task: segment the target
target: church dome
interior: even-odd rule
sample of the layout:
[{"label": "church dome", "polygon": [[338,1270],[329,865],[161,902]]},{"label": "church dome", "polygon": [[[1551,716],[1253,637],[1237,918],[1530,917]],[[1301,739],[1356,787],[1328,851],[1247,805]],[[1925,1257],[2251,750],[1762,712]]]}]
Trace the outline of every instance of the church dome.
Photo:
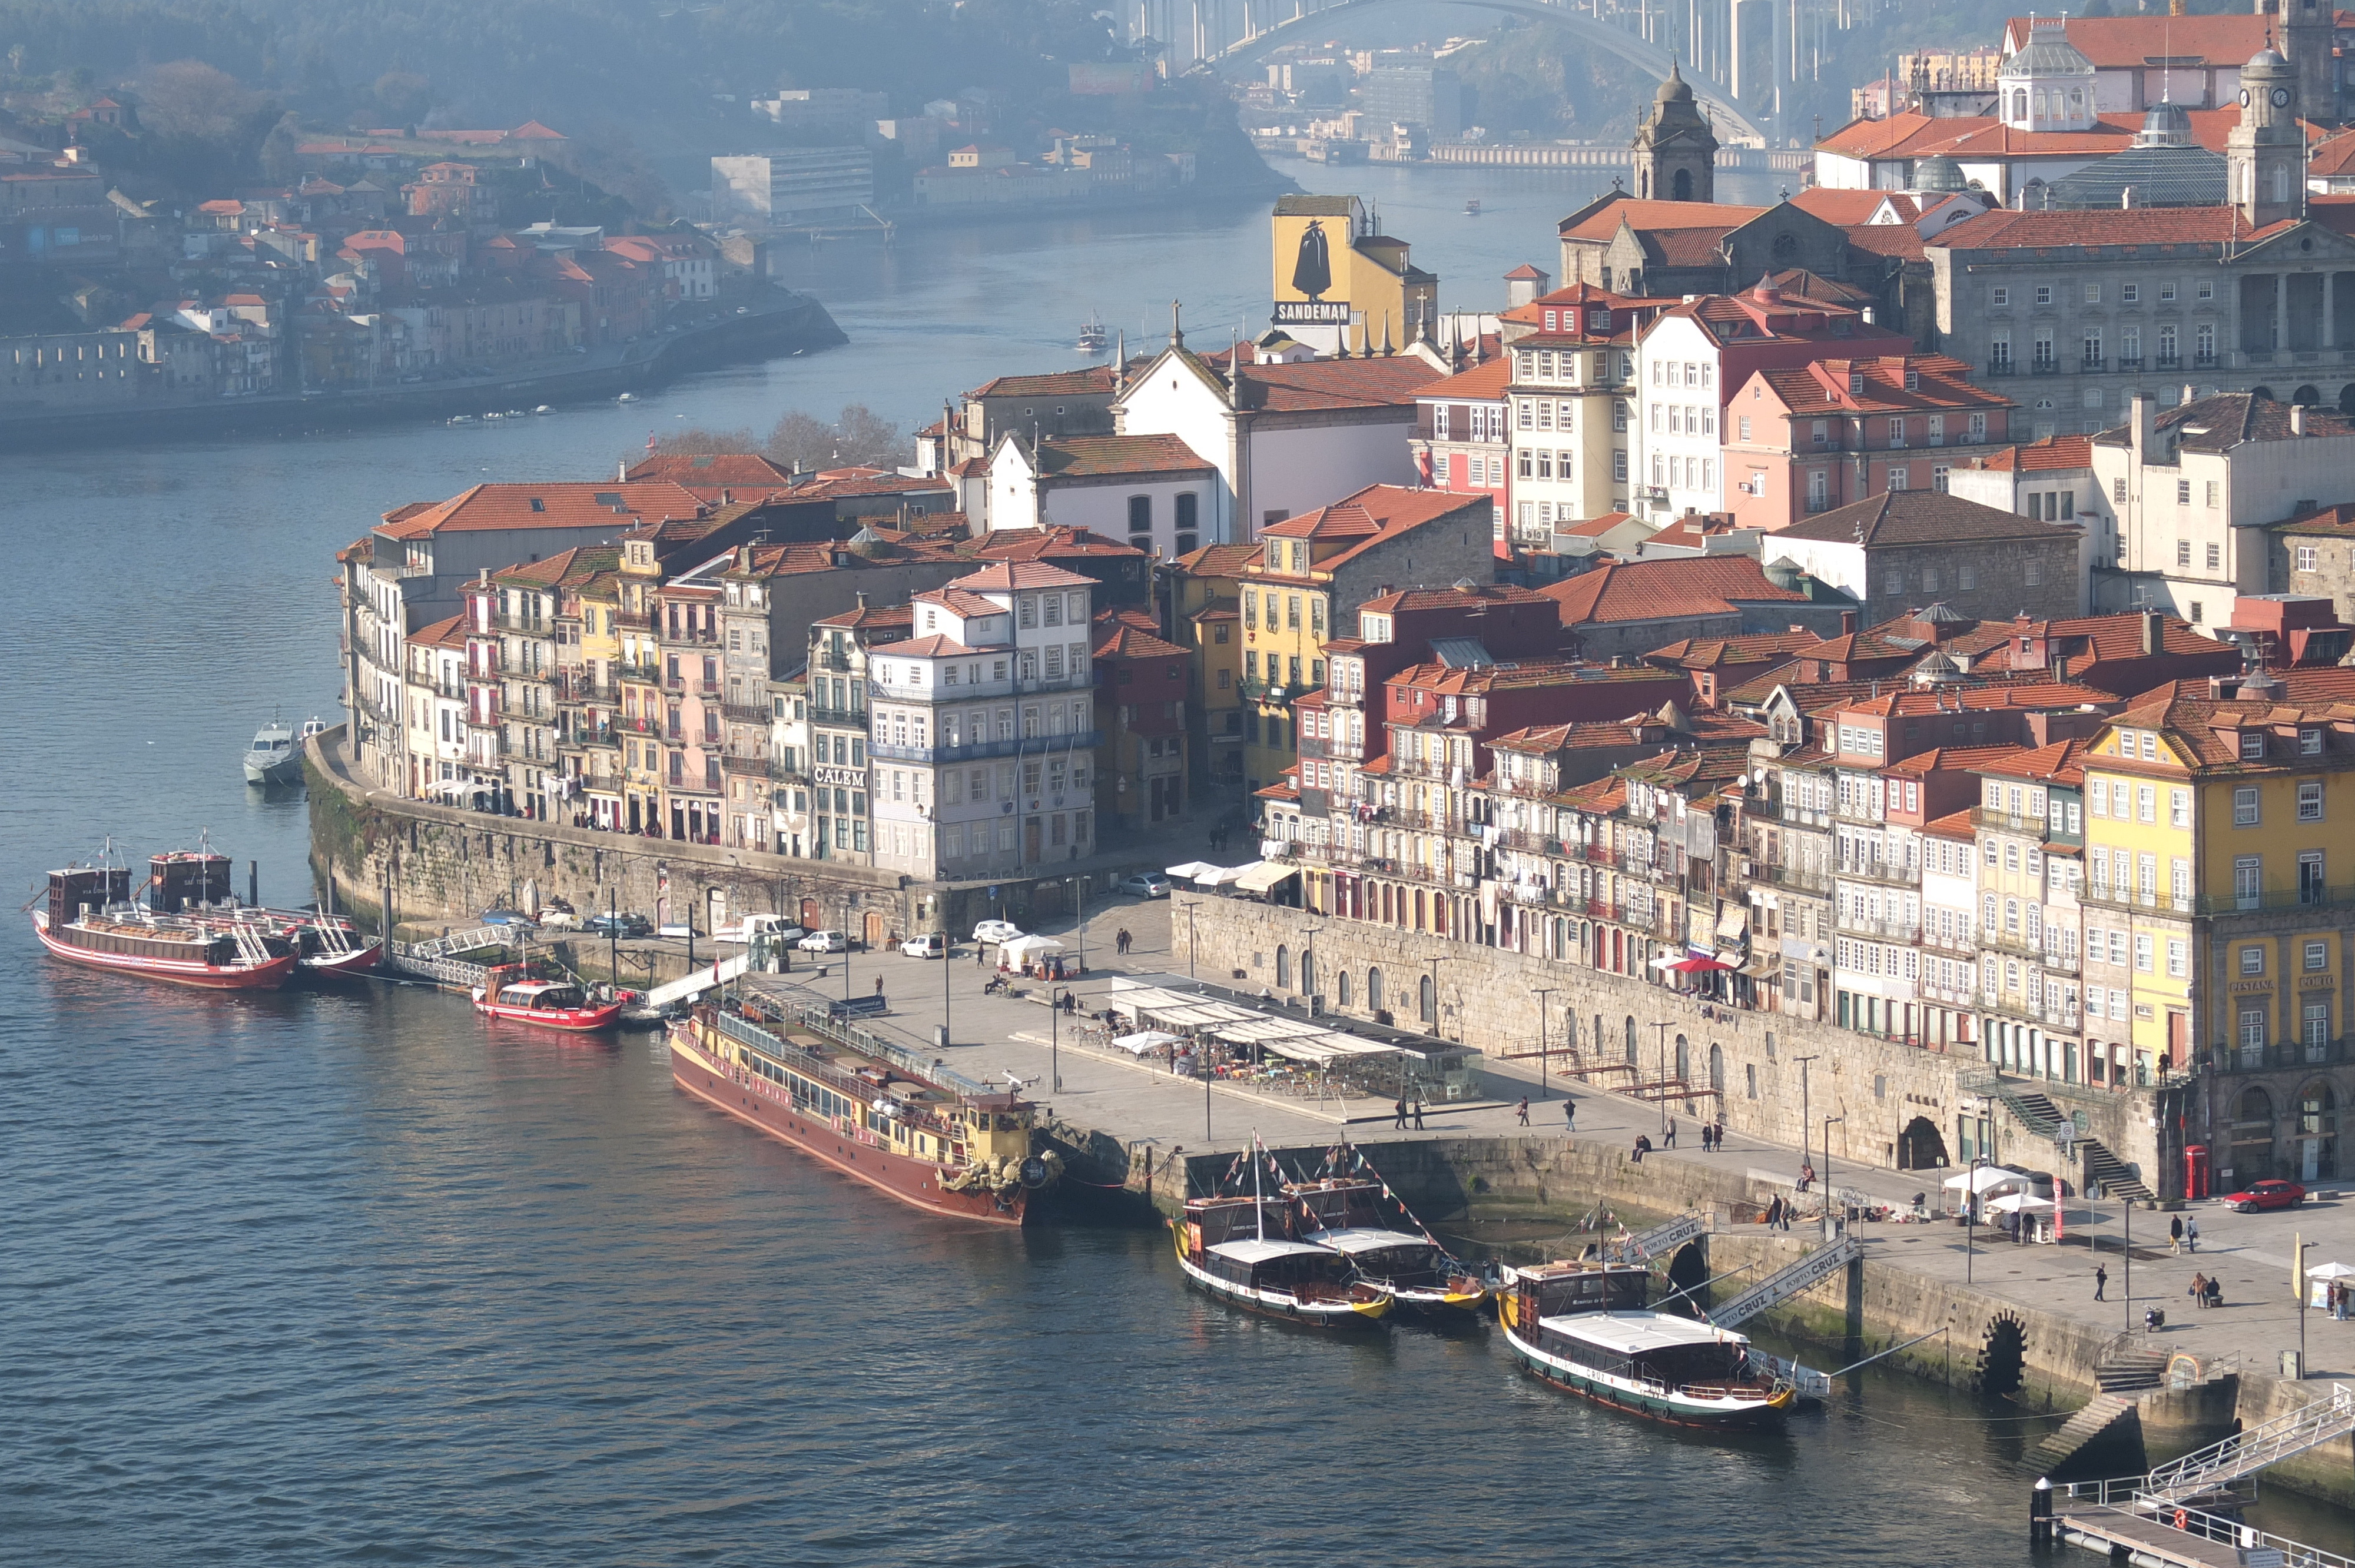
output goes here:
[{"label": "church dome", "polygon": [[2241,72],[2244,80],[2253,76],[2278,77],[2286,79],[2295,74],[2286,58],[2268,45],[2254,56]]},{"label": "church dome", "polygon": [[1936,154],[1916,163],[1913,188],[1922,193],[1958,193],[1967,189],[1967,184],[1958,164],[1951,156]]},{"label": "church dome", "polygon": [[1656,101],[1660,103],[1689,102],[1694,100],[1693,89],[1681,78],[1679,68],[1672,61],[1670,74],[1663,81],[1656,94]]},{"label": "church dome", "polygon": [[2180,106],[2163,101],[2148,111],[2137,139],[2137,145],[2147,147],[2187,147],[2193,144],[2191,127],[2188,111]]}]

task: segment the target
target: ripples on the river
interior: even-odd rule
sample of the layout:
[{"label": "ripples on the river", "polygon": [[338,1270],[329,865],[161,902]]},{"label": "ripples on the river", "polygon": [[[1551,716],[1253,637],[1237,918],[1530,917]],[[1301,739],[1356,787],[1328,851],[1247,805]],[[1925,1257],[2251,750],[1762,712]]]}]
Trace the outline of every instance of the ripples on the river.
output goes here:
[{"label": "ripples on the river", "polygon": [[675,1094],[658,1045],[644,1036],[584,1046],[483,1025],[454,1001],[409,990],[242,1000],[123,989],[42,968],[22,988],[89,1026],[65,1061],[11,1038],[0,1080],[11,1192],[0,1379],[8,1394],[0,1558],[45,1563],[474,1562],[1018,1564],[1381,1563],[1424,1557],[1552,1563],[2009,1563],[2023,1557],[2025,1489],[1975,1404],[1874,1378],[1850,1409],[1801,1417],[1777,1436],[1693,1438],[1579,1404],[1523,1379],[1482,1330],[1337,1342],[1230,1311],[1183,1290],[1158,1232],[982,1233],[904,1212]]}]

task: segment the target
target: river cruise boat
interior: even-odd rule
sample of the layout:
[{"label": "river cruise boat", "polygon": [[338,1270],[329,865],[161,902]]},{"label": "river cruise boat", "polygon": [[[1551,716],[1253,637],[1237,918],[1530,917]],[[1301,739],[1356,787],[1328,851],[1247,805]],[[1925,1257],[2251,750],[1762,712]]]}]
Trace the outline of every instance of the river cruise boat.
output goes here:
[{"label": "river cruise boat", "polygon": [[128,866],[101,865],[72,867],[49,873],[46,905],[31,911],[36,935],[52,956],[83,966],[210,989],[273,990],[284,985],[296,969],[298,956],[294,947],[250,923],[220,927],[133,902]]},{"label": "river cruise boat", "polygon": [[1188,1280],[1209,1295],[1254,1312],[1327,1328],[1367,1327],[1378,1323],[1393,1308],[1394,1298],[1387,1287],[1358,1278],[1348,1258],[1337,1250],[1298,1237],[1295,1216],[1284,1198],[1262,1195],[1259,1181],[1260,1154],[1255,1139],[1252,1158],[1253,1191],[1250,1196],[1189,1198],[1174,1233],[1178,1261]]},{"label": "river cruise boat", "polygon": [[572,1033],[591,1033],[613,1027],[634,993],[599,998],[591,995],[588,989],[573,981],[530,978],[524,965],[499,965],[487,971],[485,984],[471,990],[476,1010],[487,1016]]},{"label": "river cruise boat", "polygon": [[1746,1337],[1698,1319],[1647,1309],[1651,1276],[1642,1266],[1580,1260],[1509,1271],[1497,1298],[1500,1324],[1517,1358],[1545,1382],[1607,1405],[1678,1425],[1737,1429],[1778,1424],[1796,1402],[1796,1387],[1753,1358]]},{"label": "river cruise boat", "polygon": [[832,1169],[927,1213],[996,1225],[1019,1226],[1036,1212],[1037,1202],[1060,1177],[1061,1161],[1051,1149],[1032,1153],[1037,1107],[1016,1094],[968,1084],[936,1067],[920,1074],[905,1063],[706,1002],[670,1024],[668,1041],[674,1081],[680,1088],[715,1108],[778,1138]]},{"label": "river cruise boat", "polygon": [[1357,1178],[1288,1183],[1283,1191],[1296,1217],[1299,1239],[1332,1249],[1348,1260],[1359,1280],[1388,1290],[1401,1308],[1424,1315],[1441,1316],[1476,1311],[1488,1298],[1487,1287],[1433,1238],[1380,1181]]},{"label": "river cruise boat", "polygon": [[1108,333],[1101,321],[1092,314],[1090,320],[1082,325],[1079,331],[1076,347],[1081,352],[1092,355],[1103,353],[1109,344]]}]

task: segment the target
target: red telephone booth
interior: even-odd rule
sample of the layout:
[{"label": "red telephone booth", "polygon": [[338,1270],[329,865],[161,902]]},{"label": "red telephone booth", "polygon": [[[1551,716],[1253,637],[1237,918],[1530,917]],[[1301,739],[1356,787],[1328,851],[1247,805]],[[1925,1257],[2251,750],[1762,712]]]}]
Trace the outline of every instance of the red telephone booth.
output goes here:
[{"label": "red telephone booth", "polygon": [[2203,1145],[2191,1145],[2185,1148],[2185,1195],[2191,1199],[2203,1199],[2211,1196],[2211,1178],[2209,1148]]}]

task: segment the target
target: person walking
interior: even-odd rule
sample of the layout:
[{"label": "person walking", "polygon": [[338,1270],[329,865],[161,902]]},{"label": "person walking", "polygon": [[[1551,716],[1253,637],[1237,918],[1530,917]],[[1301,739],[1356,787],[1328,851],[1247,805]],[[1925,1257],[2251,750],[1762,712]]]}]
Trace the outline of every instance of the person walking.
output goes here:
[{"label": "person walking", "polygon": [[2188,1250],[2196,1255],[2199,1245],[2199,1231],[2196,1216],[2187,1219],[2185,1225],[2185,1240]]},{"label": "person walking", "polygon": [[1763,1214],[1763,1224],[1771,1231],[1777,1227],[1782,1203],[1779,1194],[1771,1199]]},{"label": "person walking", "polygon": [[2094,1275],[2095,1288],[2093,1299],[2097,1302],[2105,1300],[2105,1291],[2107,1277],[2105,1266],[2097,1263]]},{"label": "person walking", "polygon": [[1517,1119],[1519,1126],[1526,1127],[1529,1125],[1529,1101],[1525,1095],[1518,1102],[1516,1107]]},{"label": "person walking", "polygon": [[1675,1118],[1671,1117],[1668,1118],[1662,1144],[1662,1149],[1674,1149],[1676,1142],[1678,1126]]},{"label": "person walking", "polygon": [[884,994],[885,985],[884,977],[879,975],[876,980],[874,992],[876,996],[880,997]]},{"label": "person walking", "polygon": [[1128,953],[1133,940],[1131,933],[1124,927],[1116,932],[1115,939],[1116,952],[1124,957]]},{"label": "person walking", "polygon": [[2186,1293],[2191,1298],[2195,1308],[2205,1308],[2207,1298],[2207,1281],[2204,1274],[2196,1273]]},{"label": "person walking", "polygon": [[2171,1253],[2178,1255],[2181,1255],[2184,1234],[2183,1218],[2179,1214],[2171,1219],[2169,1228]]},{"label": "person walking", "polygon": [[1566,1093],[1564,1102],[1566,1131],[1574,1132],[1575,1128],[1576,1101]]},{"label": "person walking", "polygon": [[1712,1144],[1716,1151],[1722,1153],[1726,1130],[1721,1116],[1713,1124],[1713,1136]]},{"label": "person walking", "polygon": [[1402,1096],[1394,1103],[1394,1118],[1393,1126],[1395,1130],[1405,1130],[1407,1124],[1407,1105]]},{"label": "person walking", "polygon": [[1413,1130],[1424,1130],[1424,1108],[1423,1104],[1419,1096],[1413,1101],[1412,1110]]}]

